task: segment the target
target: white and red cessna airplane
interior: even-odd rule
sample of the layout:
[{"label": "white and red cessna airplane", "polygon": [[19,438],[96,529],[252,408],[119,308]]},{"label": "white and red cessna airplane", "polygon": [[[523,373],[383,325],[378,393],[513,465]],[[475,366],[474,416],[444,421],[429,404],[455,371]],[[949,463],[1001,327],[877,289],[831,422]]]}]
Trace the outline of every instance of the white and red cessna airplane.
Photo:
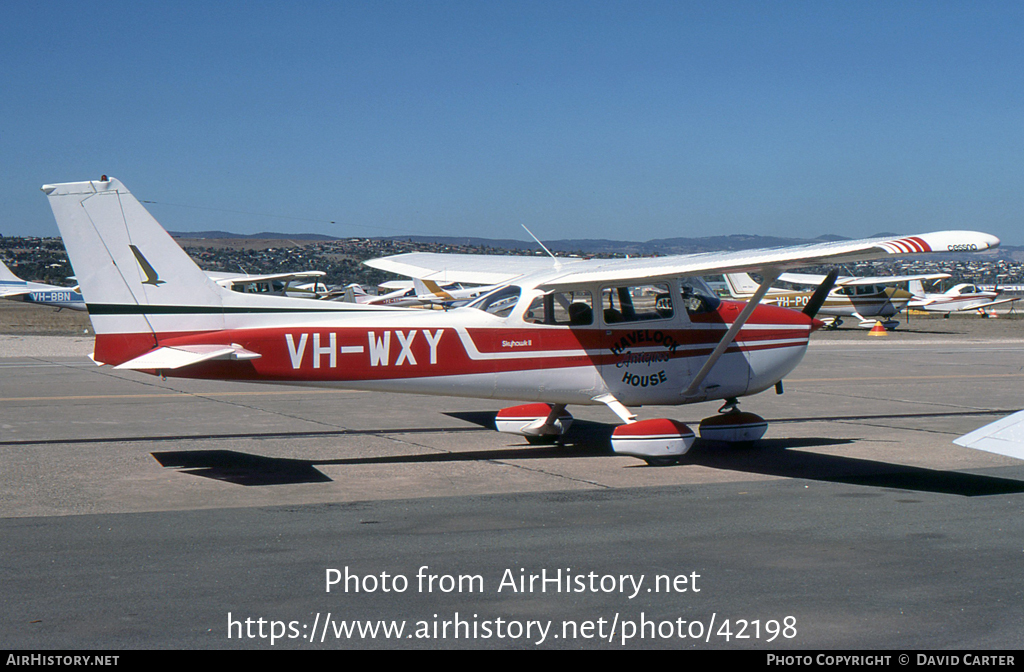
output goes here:
[{"label": "white and red cessna airplane", "polygon": [[[689,449],[696,434],[683,423],[669,419],[638,420],[628,407],[725,400],[724,412],[701,422],[701,437],[722,440],[757,440],[768,427],[763,418],[736,410],[737,399],[775,387],[803,358],[811,331],[821,324],[812,314],[758,303],[781,272],[800,266],[848,262],[919,253],[997,247],[999,239],[979,232],[947,231],[907,237],[835,242],[775,249],[634,259],[594,260],[412,253],[373,262],[412,277],[446,276],[453,281],[502,285],[466,306],[444,311],[319,301],[232,292],[220,286],[200,270],[120,181],[104,177],[100,180],[44,186],[89,310],[96,335],[95,362],[162,375],[339,387],[383,391],[514,400],[527,403],[500,411],[496,428],[538,441],[557,438],[570,427],[567,404],[606,405],[624,422],[612,433],[613,450],[655,463],[674,461]],[[747,271],[758,271],[765,279],[749,302],[719,301],[697,276]],[[830,289],[823,286],[817,305]]]},{"label": "white and red cessna airplane", "polygon": [[1002,294],[997,288],[993,291],[987,291],[973,284],[958,284],[943,293],[925,293],[922,282],[911,282],[909,286],[913,297],[909,304],[910,308],[932,312],[944,313],[947,318],[950,313],[958,312],[977,311],[983,317],[988,316],[984,309],[1018,301],[1021,297],[1001,298]]}]

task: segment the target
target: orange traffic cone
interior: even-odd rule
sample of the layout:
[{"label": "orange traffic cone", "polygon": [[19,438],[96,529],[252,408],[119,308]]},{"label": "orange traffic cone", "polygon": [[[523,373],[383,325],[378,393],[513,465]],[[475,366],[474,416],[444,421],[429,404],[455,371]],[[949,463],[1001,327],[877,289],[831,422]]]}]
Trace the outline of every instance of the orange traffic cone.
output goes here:
[{"label": "orange traffic cone", "polygon": [[870,330],[868,334],[870,336],[887,336],[888,332],[887,331],[880,321],[876,321],[876,323]]}]

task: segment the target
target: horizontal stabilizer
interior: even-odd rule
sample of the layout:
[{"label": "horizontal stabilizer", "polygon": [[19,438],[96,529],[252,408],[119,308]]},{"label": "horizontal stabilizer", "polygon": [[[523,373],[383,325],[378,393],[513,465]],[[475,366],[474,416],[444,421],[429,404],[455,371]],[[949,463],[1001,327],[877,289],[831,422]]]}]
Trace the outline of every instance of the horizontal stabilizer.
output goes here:
[{"label": "horizontal stabilizer", "polygon": [[989,424],[953,440],[955,444],[970,448],[998,454],[1024,460],[1024,411],[1020,411]]},{"label": "horizontal stabilizer", "polygon": [[160,347],[145,354],[114,367],[118,369],[145,370],[170,369],[176,369],[212,360],[248,360],[260,358],[260,354],[249,351],[235,344],[229,345],[212,345],[168,346]]}]

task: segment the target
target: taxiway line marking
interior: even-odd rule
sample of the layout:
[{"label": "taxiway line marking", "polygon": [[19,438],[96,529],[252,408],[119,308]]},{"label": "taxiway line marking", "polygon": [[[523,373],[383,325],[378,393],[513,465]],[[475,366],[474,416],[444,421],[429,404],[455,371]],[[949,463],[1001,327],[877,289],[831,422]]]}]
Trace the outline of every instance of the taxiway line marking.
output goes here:
[{"label": "taxiway line marking", "polygon": [[[314,394],[348,394],[361,392],[362,390],[340,389],[334,390],[253,391],[235,392],[195,392],[179,391],[164,393],[138,394],[75,395],[65,396],[5,397],[0,397],[0,402],[37,401],[70,401],[74,400],[160,398],[187,396],[210,397],[295,395]],[[1016,378],[1024,377],[1024,372],[1004,374],[940,375],[926,376],[899,376],[900,380],[943,380],[968,379]],[[864,377],[785,379],[787,383],[888,381],[892,376],[866,376]]]}]

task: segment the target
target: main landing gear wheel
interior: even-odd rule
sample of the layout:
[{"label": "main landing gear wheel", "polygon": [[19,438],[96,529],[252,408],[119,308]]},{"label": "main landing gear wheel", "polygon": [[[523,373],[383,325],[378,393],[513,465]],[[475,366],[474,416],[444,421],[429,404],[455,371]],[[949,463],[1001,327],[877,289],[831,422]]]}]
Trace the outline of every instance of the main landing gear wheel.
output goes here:
[{"label": "main landing gear wheel", "polygon": [[719,414],[703,419],[698,427],[702,439],[732,443],[746,443],[759,440],[766,432],[768,424],[764,418],[752,413],[739,411],[738,402],[735,398],[730,398],[719,410]]},{"label": "main landing gear wheel", "polygon": [[684,423],[669,419],[658,418],[634,422],[616,427],[612,436],[612,447],[615,454],[629,455],[645,460],[650,466],[665,466],[673,464],[690,449],[695,439],[693,431]]},{"label": "main landing gear wheel", "polygon": [[678,463],[680,458],[678,457],[671,457],[655,458],[646,458],[645,461],[648,466],[655,467],[662,467],[671,466]]},{"label": "main landing gear wheel", "polygon": [[554,435],[536,436],[524,435],[527,442],[531,445],[537,446],[548,445],[555,445],[562,439],[561,435]]}]

